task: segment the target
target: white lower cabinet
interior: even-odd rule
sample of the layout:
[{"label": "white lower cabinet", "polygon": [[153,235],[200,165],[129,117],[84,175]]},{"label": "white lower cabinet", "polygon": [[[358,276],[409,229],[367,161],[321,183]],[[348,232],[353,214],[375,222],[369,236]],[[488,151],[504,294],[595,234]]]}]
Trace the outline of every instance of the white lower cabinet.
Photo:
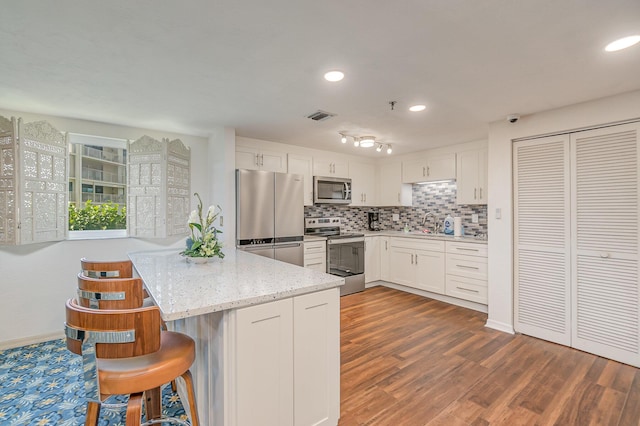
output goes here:
[{"label": "white lower cabinet", "polygon": [[487,246],[484,244],[457,242],[446,242],[446,294],[450,296],[483,304],[487,304]]},{"label": "white lower cabinet", "polygon": [[337,425],[339,413],[339,288],[326,290],[239,309],[231,319],[236,338],[232,341],[229,356],[235,361],[230,373],[232,386],[230,399],[231,413],[225,424],[244,425],[284,426],[291,425]]},{"label": "white lower cabinet", "polygon": [[367,283],[380,280],[380,237],[376,236],[365,236],[365,283]]},{"label": "white lower cabinet", "polygon": [[389,281],[403,285],[440,294],[445,294],[445,265],[444,242],[435,240],[421,240],[409,238],[402,238],[390,237]]},{"label": "white lower cabinet", "polygon": [[323,241],[304,241],[304,267],[313,269],[317,270],[321,272],[326,272],[326,241],[322,240]]}]

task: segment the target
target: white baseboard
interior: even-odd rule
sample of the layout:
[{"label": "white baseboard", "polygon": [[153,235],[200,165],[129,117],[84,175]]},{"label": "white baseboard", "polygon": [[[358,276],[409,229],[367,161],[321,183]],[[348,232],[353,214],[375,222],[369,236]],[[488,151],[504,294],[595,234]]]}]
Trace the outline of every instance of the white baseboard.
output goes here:
[{"label": "white baseboard", "polygon": [[41,343],[52,340],[64,338],[64,332],[56,332],[47,334],[11,340],[0,342],[0,350],[10,349],[25,346],[33,344]]},{"label": "white baseboard", "polygon": [[489,319],[488,319],[485,325],[486,327],[490,328],[507,333],[511,334],[515,334],[514,327],[510,324],[505,323]]},{"label": "white baseboard", "polygon": [[443,295],[426,291],[405,286],[385,281],[376,282],[376,284],[402,291],[437,300],[447,303],[485,313],[488,313],[487,305],[480,304],[478,303]]}]

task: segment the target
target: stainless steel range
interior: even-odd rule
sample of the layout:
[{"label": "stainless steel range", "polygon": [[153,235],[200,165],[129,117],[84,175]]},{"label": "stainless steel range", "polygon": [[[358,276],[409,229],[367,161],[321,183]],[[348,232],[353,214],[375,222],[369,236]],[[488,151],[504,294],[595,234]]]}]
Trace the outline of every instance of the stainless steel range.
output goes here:
[{"label": "stainless steel range", "polygon": [[342,232],[340,218],[334,217],[325,217],[321,218],[305,218],[305,235],[323,236],[327,238],[327,273],[345,278],[345,285],[341,287],[341,296],[365,290],[364,264],[365,260],[364,243],[364,234]]}]

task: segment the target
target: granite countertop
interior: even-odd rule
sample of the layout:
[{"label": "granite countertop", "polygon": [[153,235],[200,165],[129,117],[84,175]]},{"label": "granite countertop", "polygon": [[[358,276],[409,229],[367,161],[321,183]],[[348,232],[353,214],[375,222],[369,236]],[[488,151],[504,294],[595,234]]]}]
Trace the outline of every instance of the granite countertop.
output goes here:
[{"label": "granite countertop", "polygon": [[410,232],[385,230],[379,231],[373,231],[365,230],[357,232],[364,233],[365,236],[380,236],[401,237],[421,239],[426,239],[447,241],[456,242],[467,242],[472,243],[487,244],[487,237],[481,238],[474,236],[466,236],[454,237],[453,235],[439,234],[425,233],[418,231],[410,231]]},{"label": "granite countertop", "polygon": [[192,264],[186,262],[177,249],[167,249],[127,253],[137,272],[145,283],[145,287],[160,309],[164,320],[168,321],[267,302],[336,287],[344,285],[344,279],[339,277],[234,249],[225,249],[225,259],[215,258],[207,264]]}]

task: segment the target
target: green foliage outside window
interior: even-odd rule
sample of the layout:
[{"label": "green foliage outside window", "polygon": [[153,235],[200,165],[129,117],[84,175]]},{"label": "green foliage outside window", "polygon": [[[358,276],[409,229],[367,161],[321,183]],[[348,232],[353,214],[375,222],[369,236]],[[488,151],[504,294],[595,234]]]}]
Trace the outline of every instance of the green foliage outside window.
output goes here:
[{"label": "green foliage outside window", "polygon": [[118,205],[110,202],[105,204],[93,205],[90,199],[85,204],[85,208],[79,209],[73,204],[69,204],[69,231],[92,230],[126,229],[126,206],[119,209]]}]

